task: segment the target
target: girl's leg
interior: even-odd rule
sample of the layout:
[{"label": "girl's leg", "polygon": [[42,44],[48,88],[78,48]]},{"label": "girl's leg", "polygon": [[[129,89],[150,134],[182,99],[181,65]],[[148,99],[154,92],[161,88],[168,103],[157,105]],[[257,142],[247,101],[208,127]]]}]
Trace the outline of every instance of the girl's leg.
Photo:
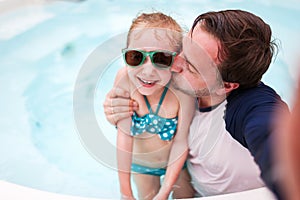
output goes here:
[{"label": "girl's leg", "polygon": [[195,195],[195,191],[193,187],[192,186],[191,182],[191,178],[188,172],[187,168],[186,168],[182,170],[177,180],[177,181],[173,187],[173,193],[172,197],[175,199],[189,198],[193,198]]},{"label": "girl's leg", "polygon": [[154,197],[158,192],[160,188],[160,177],[158,176],[149,175],[143,174],[139,174],[133,173],[135,174],[132,174],[134,182],[135,182],[137,188],[138,194],[138,199],[145,200],[150,200],[154,198]]}]

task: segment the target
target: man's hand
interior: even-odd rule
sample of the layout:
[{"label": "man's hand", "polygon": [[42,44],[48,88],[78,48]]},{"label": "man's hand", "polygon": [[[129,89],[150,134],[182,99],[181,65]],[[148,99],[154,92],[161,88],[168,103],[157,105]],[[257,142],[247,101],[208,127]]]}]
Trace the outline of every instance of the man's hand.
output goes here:
[{"label": "man's hand", "polygon": [[111,124],[116,125],[119,120],[124,119],[129,117],[134,113],[132,112],[138,109],[138,105],[134,100],[130,99],[130,94],[126,91],[120,88],[113,88],[106,96],[105,100],[103,104],[104,110],[106,117],[106,118]]}]

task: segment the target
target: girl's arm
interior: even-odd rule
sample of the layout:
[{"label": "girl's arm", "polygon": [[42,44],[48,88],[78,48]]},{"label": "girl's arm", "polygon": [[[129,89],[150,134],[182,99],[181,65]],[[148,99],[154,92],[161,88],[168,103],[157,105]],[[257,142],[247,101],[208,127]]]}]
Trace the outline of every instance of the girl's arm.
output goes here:
[{"label": "girl's arm", "polygon": [[[133,142],[133,138],[130,134],[131,117],[129,117],[118,121],[117,126],[118,130],[117,139],[117,160],[120,189],[122,195],[121,199],[134,199],[131,187],[131,170],[132,156]],[[118,87],[126,90],[129,94],[129,83],[126,68],[123,68],[119,70],[114,83],[114,87]]]},{"label": "girl's arm", "polygon": [[[133,137],[129,135],[127,131],[123,131],[122,128],[119,128],[119,124],[123,122],[127,123],[126,119],[119,122],[118,121],[118,125],[117,146],[117,153],[118,171],[120,187],[120,190],[122,195],[122,199],[133,199],[133,195],[131,187],[131,171],[132,155]],[[128,198],[123,198],[126,197]]]},{"label": "girl's arm", "polygon": [[178,91],[175,91],[180,104],[177,129],[172,146],[169,158],[168,165],[164,181],[161,187],[159,192],[154,199],[167,199],[179,175],[182,170],[183,166],[186,161],[188,154],[188,139],[189,127],[192,120],[194,116],[195,106],[195,98],[184,94]]}]

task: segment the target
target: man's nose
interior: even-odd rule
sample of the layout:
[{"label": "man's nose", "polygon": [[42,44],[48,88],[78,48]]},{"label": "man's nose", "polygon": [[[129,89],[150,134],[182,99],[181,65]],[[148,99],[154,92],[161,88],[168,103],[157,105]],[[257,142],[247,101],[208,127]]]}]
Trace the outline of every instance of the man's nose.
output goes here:
[{"label": "man's nose", "polygon": [[177,73],[181,73],[183,71],[182,64],[182,60],[183,58],[178,55],[179,56],[176,56],[173,63],[171,67],[171,71]]}]

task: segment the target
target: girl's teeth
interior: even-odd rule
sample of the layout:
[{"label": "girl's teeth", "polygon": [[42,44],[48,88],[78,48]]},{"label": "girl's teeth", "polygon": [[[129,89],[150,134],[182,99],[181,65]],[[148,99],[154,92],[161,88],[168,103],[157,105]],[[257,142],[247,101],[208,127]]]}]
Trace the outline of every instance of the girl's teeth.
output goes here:
[{"label": "girl's teeth", "polygon": [[155,82],[147,81],[142,79],[140,80],[146,84],[151,84]]}]

